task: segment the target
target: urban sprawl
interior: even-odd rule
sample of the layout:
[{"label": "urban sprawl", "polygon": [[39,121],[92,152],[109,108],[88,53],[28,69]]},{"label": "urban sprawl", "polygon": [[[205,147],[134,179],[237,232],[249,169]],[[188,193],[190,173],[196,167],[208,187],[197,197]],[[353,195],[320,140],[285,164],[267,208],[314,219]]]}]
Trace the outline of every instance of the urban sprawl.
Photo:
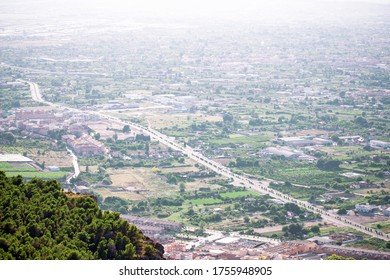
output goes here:
[{"label": "urban sprawl", "polygon": [[369,14],[361,22],[350,18],[308,25],[297,21],[265,21],[175,25],[164,22],[149,24],[122,20],[92,24],[59,23],[47,14],[50,24],[25,22],[8,16],[7,24],[0,27],[0,167],[8,176],[22,175],[27,181],[33,178],[58,179],[65,191],[93,195],[102,209],[119,212],[124,219],[135,225],[146,235],[162,244],[167,259],[325,259],[333,255],[358,259],[390,259],[390,140],[389,23],[386,18],[387,4],[384,10]]}]

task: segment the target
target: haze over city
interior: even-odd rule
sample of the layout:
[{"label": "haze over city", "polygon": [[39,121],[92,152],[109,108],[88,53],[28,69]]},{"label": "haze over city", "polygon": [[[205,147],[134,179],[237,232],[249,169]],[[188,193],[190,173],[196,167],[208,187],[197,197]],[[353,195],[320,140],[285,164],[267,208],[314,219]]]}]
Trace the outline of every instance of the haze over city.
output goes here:
[{"label": "haze over city", "polygon": [[18,1],[2,1],[1,5],[3,16],[16,16],[22,19],[35,20],[52,18],[64,23],[74,20],[92,20],[109,19],[134,21],[134,19],[153,20],[157,19],[166,21],[177,20],[183,21],[206,20],[213,22],[222,20],[227,21],[271,21],[275,23],[288,20],[298,20],[302,21],[319,20],[326,22],[335,20],[339,17],[352,19],[375,14],[380,10],[388,15],[389,11],[389,1],[348,1],[316,0],[312,1],[302,0],[278,0],[274,1],[268,0],[261,1],[249,0],[239,1],[235,0],[225,1],[220,0],[208,1],[204,0],[192,1],[169,0],[163,1],[149,0],[143,1],[137,0],[133,1],[117,0],[110,1],[100,0],[94,1],[90,0],[84,1],[52,1],[48,0],[38,1],[16,0]]}]

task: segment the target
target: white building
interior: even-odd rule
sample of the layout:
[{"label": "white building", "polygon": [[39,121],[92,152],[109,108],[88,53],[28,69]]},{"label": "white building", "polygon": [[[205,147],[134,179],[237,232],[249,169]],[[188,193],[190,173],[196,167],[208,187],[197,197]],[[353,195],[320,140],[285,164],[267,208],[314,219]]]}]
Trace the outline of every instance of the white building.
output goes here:
[{"label": "white building", "polygon": [[277,139],[277,142],[281,144],[292,146],[304,146],[313,145],[313,141],[310,139],[303,138],[299,137],[282,137]]},{"label": "white building", "polygon": [[333,144],[333,141],[329,139],[317,138],[313,138],[313,143],[317,145],[320,145],[329,146]]},{"label": "white building", "polygon": [[360,136],[356,135],[357,136],[342,136],[338,138],[342,140],[346,143],[351,144],[360,144],[364,142],[364,138]]},{"label": "white building", "polygon": [[376,213],[379,209],[379,207],[378,206],[366,204],[360,205],[356,204],[358,205],[355,205],[355,209],[359,214],[364,215],[372,215]]}]

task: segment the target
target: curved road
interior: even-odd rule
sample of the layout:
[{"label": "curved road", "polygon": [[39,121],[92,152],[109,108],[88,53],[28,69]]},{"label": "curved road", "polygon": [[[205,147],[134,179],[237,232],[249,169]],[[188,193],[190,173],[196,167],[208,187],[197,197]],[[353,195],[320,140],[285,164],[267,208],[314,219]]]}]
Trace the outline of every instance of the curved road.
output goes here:
[{"label": "curved road", "polygon": [[66,148],[69,153],[71,154],[72,158],[72,162],[74,169],[74,173],[68,177],[69,178],[65,181],[68,183],[70,183],[70,180],[73,178],[77,178],[79,176],[80,172],[78,161],[78,160],[77,156],[73,153],[73,151],[68,148]]},{"label": "curved road", "polygon": [[185,147],[176,142],[174,138],[165,135],[149,127],[144,127],[138,124],[127,121],[99,112],[88,112],[57,104],[52,103],[44,100],[36,83],[20,80],[26,82],[30,85],[31,95],[34,100],[50,106],[53,106],[61,109],[79,113],[86,113],[99,116],[102,118],[115,122],[127,125],[148,135],[152,138],[173,149],[181,152],[190,158],[211,170],[229,179],[234,183],[254,190],[285,202],[289,202],[294,203],[305,209],[318,214],[325,220],[343,226],[350,227],[369,235],[383,240],[390,241],[390,234],[386,234],[382,232],[365,226],[338,215],[325,210],[308,202],[299,200],[268,187],[271,180],[266,179],[261,181],[250,178],[246,176],[233,173],[230,169],[217,162],[211,160],[200,153],[195,151],[189,146]]}]

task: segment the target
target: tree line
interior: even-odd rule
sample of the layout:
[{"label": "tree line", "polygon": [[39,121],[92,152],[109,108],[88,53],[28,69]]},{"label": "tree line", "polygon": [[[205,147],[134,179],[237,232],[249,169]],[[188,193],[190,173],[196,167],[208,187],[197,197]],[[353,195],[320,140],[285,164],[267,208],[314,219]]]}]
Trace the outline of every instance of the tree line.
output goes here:
[{"label": "tree line", "polygon": [[46,181],[35,179],[25,183],[21,176],[7,177],[4,172],[0,170],[0,259],[17,259],[21,260],[36,259],[163,259],[163,247],[142,234],[139,229],[120,218],[119,213],[101,210],[93,197],[88,195],[68,194],[64,192],[60,184],[55,180]]}]

